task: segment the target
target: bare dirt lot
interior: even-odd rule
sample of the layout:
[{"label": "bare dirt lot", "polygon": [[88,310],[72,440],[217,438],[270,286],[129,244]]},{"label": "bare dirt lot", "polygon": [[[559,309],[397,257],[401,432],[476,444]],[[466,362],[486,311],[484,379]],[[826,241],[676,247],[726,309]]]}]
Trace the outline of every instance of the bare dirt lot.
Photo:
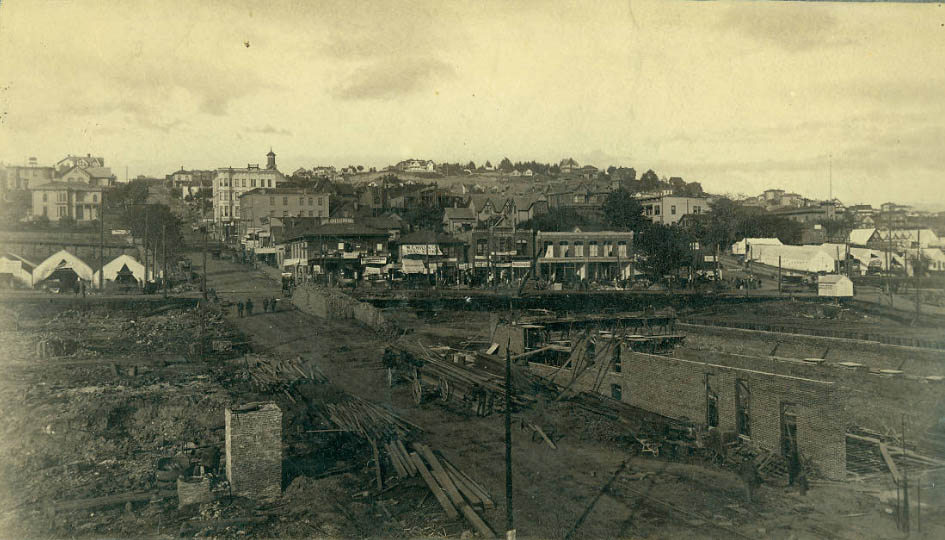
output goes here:
[{"label": "bare dirt lot", "polygon": [[[390,339],[350,320],[326,320],[303,314],[282,300],[279,311],[238,318],[233,307],[201,313],[185,310],[155,315],[31,313],[16,320],[7,312],[3,318],[4,378],[1,388],[4,444],[0,450],[0,491],[3,495],[0,528],[3,537],[121,537],[199,535],[227,537],[457,537],[473,529],[461,518],[449,520],[419,478],[399,479],[384,462],[384,490],[377,490],[370,448],[360,440],[345,433],[311,433],[333,428],[315,410],[344,392],[380,404],[422,428],[411,437],[431,446],[481,484],[495,501],[495,507],[479,512],[496,533],[505,530],[504,429],[501,414],[479,417],[466,410],[432,401],[416,405],[406,384],[390,386],[380,358]],[[532,409],[515,412],[513,435],[514,526],[527,538],[681,538],[827,538],[900,537],[892,516],[888,482],[883,476],[854,483],[814,481],[806,497],[786,485],[762,485],[751,504],[746,502],[742,482],[734,471],[692,459],[638,455],[624,426],[563,403],[539,403]],[[224,407],[260,399],[274,399],[284,411],[283,496],[263,502],[227,496],[221,468],[204,447],[222,448]],[[183,455],[201,461],[216,474],[215,500],[179,510],[175,493],[160,490],[154,473],[158,459]],[[247,357],[277,361],[300,358],[304,369],[316,368],[329,379],[303,392],[309,401],[295,404],[281,394],[283,387],[253,385]],[[251,298],[258,307],[264,298],[278,296],[278,286],[262,274],[228,262],[212,261],[208,281],[225,304]],[[489,317],[487,313],[447,314],[432,320],[420,320],[405,312],[396,319],[411,322],[414,337],[430,345],[481,338]],[[200,331],[249,342],[250,357],[237,353],[209,360],[189,357],[189,344],[200,338]],[[923,495],[922,536],[945,536],[944,520],[931,489]],[[37,358],[37,342],[55,336],[77,336],[78,346],[46,358]],[[75,508],[63,503],[146,492],[132,501]],[[556,450],[520,427],[522,420],[540,423],[556,442]],[[284,375],[286,385],[298,385],[299,376]]]}]

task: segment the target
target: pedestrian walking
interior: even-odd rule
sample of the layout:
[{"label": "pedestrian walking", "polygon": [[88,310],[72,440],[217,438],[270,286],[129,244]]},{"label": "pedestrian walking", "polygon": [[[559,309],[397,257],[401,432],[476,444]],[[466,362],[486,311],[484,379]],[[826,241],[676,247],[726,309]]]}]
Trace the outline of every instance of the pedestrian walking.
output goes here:
[{"label": "pedestrian walking", "polygon": [[83,299],[84,298],[86,298],[86,286],[83,282],[80,287],[81,287],[81,291]]},{"label": "pedestrian walking", "polygon": [[272,312],[275,312],[277,308],[278,303],[278,299],[274,297],[270,300],[270,308]]},{"label": "pedestrian walking", "polygon": [[268,297],[263,299],[263,304],[264,312],[269,312],[270,305]]},{"label": "pedestrian walking", "polygon": [[248,298],[245,305],[246,307],[247,316],[252,316],[253,307],[253,303],[251,299]]},{"label": "pedestrian walking", "polygon": [[238,317],[242,318],[243,317],[244,309],[244,305],[242,301],[238,301],[237,306]]}]

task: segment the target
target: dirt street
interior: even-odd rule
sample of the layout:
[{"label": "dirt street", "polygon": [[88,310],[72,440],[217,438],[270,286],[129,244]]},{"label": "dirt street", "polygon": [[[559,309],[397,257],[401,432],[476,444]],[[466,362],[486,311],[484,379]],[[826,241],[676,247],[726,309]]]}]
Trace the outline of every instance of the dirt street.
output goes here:
[{"label": "dirt street", "polygon": [[[588,428],[596,421],[560,407],[548,411],[546,428],[557,433],[557,451],[515,427],[513,437],[514,525],[524,537],[610,538],[624,536],[729,538],[733,536],[786,538],[793,537],[859,538],[866,536],[895,536],[895,523],[883,513],[881,502],[850,485],[818,484],[804,499],[786,488],[763,486],[751,506],[744,504],[741,480],[731,472],[657,458],[633,456],[618,443],[602,442]],[[405,385],[389,388],[380,360],[385,343],[369,330],[350,320],[332,321],[306,315],[282,300],[278,313],[261,313],[263,297],[281,296],[277,283],[257,270],[222,260],[210,260],[208,283],[225,302],[250,299],[258,306],[251,317],[238,318],[234,307],[229,310],[230,320],[252,340],[254,350],[290,357],[312,359],[334,383],[352,394],[386,405],[426,430],[422,438],[481,482],[496,500],[496,508],[483,514],[496,532],[505,529],[504,429],[501,415],[480,418],[433,403],[415,406]],[[861,513],[856,519],[841,517]]]}]

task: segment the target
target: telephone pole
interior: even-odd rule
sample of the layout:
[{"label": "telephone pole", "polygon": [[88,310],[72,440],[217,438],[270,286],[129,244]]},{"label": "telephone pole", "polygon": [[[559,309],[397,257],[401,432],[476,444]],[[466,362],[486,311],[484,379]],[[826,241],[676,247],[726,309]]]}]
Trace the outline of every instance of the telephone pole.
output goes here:
[{"label": "telephone pole", "polygon": [[505,450],[506,472],[506,530],[510,532],[514,530],[513,521],[512,455],[511,407],[512,403],[511,394],[512,393],[511,374],[510,339],[507,343],[506,354],[505,387]]},{"label": "telephone pole", "polygon": [[99,290],[103,292],[104,286],[104,228],[105,190],[102,188],[100,199],[100,258],[99,281]]},{"label": "telephone pole", "polygon": [[206,281],[207,273],[207,244],[208,230],[204,222],[203,233],[203,255],[202,282],[202,289],[205,301],[208,297]]},{"label": "telephone pole", "polygon": [[162,277],[164,288],[164,298],[168,298],[168,266],[167,262],[166,241],[166,225],[162,223],[162,249],[163,269],[163,273]]}]

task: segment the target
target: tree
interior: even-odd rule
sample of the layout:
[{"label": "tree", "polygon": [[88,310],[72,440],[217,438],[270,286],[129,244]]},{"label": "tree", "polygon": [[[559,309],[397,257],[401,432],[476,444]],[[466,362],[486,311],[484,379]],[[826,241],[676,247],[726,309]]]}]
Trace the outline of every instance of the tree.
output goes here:
[{"label": "tree", "polygon": [[492,167],[492,165],[490,161],[488,159],[485,164],[485,168],[487,169],[491,169]]},{"label": "tree", "polygon": [[655,281],[659,281],[665,276],[677,274],[679,269],[688,266],[691,262],[691,240],[686,232],[680,228],[653,223],[648,223],[636,237],[634,243],[643,257],[642,264],[643,271]]},{"label": "tree", "polygon": [[414,229],[422,229],[438,231],[442,230],[444,209],[418,206],[407,210],[403,215],[403,219],[407,223]]},{"label": "tree", "polygon": [[606,197],[603,207],[604,219],[607,224],[618,229],[639,231],[647,221],[643,214],[643,208],[639,201],[626,189],[621,188],[617,190],[609,193]]},{"label": "tree", "polygon": [[469,161],[465,167],[465,168],[471,170],[469,171],[474,171],[476,170],[476,166],[474,162],[473,161]]},{"label": "tree", "polygon": [[654,171],[651,169],[645,172],[641,177],[640,181],[642,186],[640,186],[642,191],[654,191],[660,188],[660,181],[658,177]]},{"label": "tree", "polygon": [[70,216],[63,216],[58,219],[57,226],[60,228],[67,229],[71,229],[76,227],[77,221],[74,217]]},{"label": "tree", "polygon": [[358,165],[357,168],[358,171],[360,172],[364,170],[364,169],[363,165]]},{"label": "tree", "polygon": [[691,197],[699,197],[705,194],[704,193],[703,188],[699,182],[692,182],[686,184],[683,190],[683,195]]},{"label": "tree", "polygon": [[498,168],[502,171],[506,172],[510,172],[513,168],[512,162],[510,161],[508,157],[504,157],[500,163]]}]

